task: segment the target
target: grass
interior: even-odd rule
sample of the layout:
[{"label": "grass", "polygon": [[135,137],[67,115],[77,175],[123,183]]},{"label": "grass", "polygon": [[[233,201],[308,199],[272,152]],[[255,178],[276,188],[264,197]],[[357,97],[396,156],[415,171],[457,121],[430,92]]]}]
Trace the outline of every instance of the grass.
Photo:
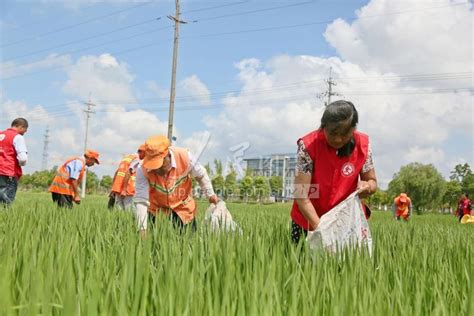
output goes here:
[{"label": "grass", "polygon": [[[431,214],[413,217],[410,223],[393,222],[388,213],[374,212],[370,222],[374,244],[373,257],[354,251],[347,251],[340,257],[312,254],[304,247],[295,247],[289,239],[289,204],[263,205],[229,204],[229,208],[244,234],[214,234],[204,229],[201,219],[197,233],[178,234],[165,218],[160,220],[145,241],[138,239],[132,215],[121,212],[109,212],[106,208],[106,198],[98,196],[88,197],[71,211],[55,209],[47,194],[20,193],[12,209],[0,211],[0,315],[243,315],[472,315],[474,311],[473,269],[474,225],[460,225],[453,216]],[[199,220],[203,217],[206,204],[200,204]]]}]

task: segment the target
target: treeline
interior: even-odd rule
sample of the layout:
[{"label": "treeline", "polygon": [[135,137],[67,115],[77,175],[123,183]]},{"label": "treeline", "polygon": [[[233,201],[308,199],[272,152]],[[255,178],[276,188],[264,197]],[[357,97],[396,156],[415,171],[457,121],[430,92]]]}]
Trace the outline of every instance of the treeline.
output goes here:
[{"label": "treeline", "polygon": [[474,195],[474,175],[468,163],[456,165],[450,174],[450,178],[447,182],[438,170],[431,164],[412,163],[401,167],[390,182],[386,191],[379,190],[368,199],[369,204],[379,209],[391,206],[395,197],[402,192],[406,192],[412,200],[413,206],[417,213],[421,213],[429,211],[434,211],[451,212],[457,208],[457,204],[462,193],[467,193],[472,198]]},{"label": "treeline", "polygon": [[[57,171],[57,167],[56,166],[49,170],[36,171],[32,174],[26,174],[21,177],[20,181],[19,190],[43,191],[47,191]],[[91,194],[97,194],[108,193],[112,184],[112,177],[105,175],[99,180],[98,176],[92,171],[88,169],[86,177],[87,177],[86,184],[86,193]]]}]

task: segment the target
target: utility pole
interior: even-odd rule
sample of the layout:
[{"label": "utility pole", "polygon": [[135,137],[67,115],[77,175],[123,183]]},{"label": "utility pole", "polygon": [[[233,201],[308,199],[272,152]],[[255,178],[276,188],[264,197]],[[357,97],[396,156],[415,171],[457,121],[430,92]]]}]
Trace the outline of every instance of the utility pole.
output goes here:
[{"label": "utility pole", "polygon": [[338,94],[336,93],[334,93],[332,89],[332,86],[336,86],[336,84],[333,80],[332,75],[332,67],[330,67],[329,73],[329,77],[327,81],[326,81],[328,85],[327,97],[327,99],[328,97],[326,106],[330,104],[331,102],[331,96],[336,95]]},{"label": "utility pole", "polygon": [[175,16],[167,16],[170,20],[174,21],[174,45],[173,50],[172,73],[171,86],[170,97],[170,101],[168,123],[168,137],[170,141],[172,141],[173,135],[173,129],[174,107],[175,95],[176,77],[177,59],[178,55],[179,37],[179,24],[186,24],[187,22],[180,20],[180,7],[179,0],[175,0],[176,11]]},{"label": "utility pole", "polygon": [[[87,108],[83,111],[86,113],[86,121],[85,134],[84,153],[85,153],[87,149],[89,123],[90,115],[96,112],[92,111],[92,107],[96,105],[91,102],[90,95],[89,97],[89,101],[85,103],[86,107]],[[86,185],[87,173],[87,169],[86,167],[83,177],[82,181],[81,194],[81,198],[85,198]]]},{"label": "utility pole", "polygon": [[329,74],[329,78],[326,80],[324,81],[326,82],[328,86],[328,90],[326,92],[318,94],[318,98],[322,99],[323,97],[327,97],[327,101],[325,102],[325,106],[329,105],[331,102],[331,97],[334,96],[340,96],[340,94],[336,92],[333,91],[333,86],[334,86],[338,85],[333,81],[332,74],[332,67],[330,67]]},{"label": "utility pole", "polygon": [[49,124],[46,128],[44,136],[44,143],[42,159],[42,163],[41,170],[45,170],[47,169],[48,153],[49,135]]}]

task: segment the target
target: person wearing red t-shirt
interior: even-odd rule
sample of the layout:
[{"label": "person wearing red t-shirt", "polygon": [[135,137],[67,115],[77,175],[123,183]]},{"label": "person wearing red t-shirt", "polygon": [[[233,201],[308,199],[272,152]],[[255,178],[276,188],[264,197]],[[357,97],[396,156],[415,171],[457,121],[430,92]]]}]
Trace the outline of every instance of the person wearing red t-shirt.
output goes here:
[{"label": "person wearing red t-shirt", "polygon": [[459,217],[459,220],[460,222],[464,215],[471,215],[471,210],[472,208],[470,199],[468,194],[464,193],[465,194],[462,194],[458,204],[457,216]]},{"label": "person wearing red t-shirt", "polygon": [[316,229],[322,216],[357,190],[360,198],[365,198],[376,192],[377,182],[368,136],[356,130],[358,122],[358,113],[352,102],[340,100],[327,105],[322,117],[320,127],[299,139],[297,143],[298,147],[294,197],[294,201],[291,213],[292,224],[291,235],[293,242],[298,243],[302,234],[306,236],[307,232]]}]

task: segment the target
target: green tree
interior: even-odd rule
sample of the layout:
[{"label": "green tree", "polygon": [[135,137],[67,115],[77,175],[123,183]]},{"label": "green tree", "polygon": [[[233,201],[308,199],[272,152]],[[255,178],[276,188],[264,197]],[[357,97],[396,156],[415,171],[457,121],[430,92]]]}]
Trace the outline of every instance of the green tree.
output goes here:
[{"label": "green tree", "polygon": [[215,158],[214,163],[216,175],[223,175],[223,166],[221,161],[216,159]]},{"label": "green tree", "polygon": [[463,164],[457,164],[451,172],[450,175],[450,180],[456,181],[462,184],[463,183],[465,178],[468,176],[473,174],[469,164],[465,163]]},{"label": "green tree", "polygon": [[240,182],[239,186],[239,190],[241,198],[242,199],[245,201],[249,201],[247,200],[254,195],[253,192],[253,185],[254,181],[252,177],[250,176],[245,176]]},{"label": "green tree", "polygon": [[389,182],[388,192],[391,197],[395,197],[402,192],[406,192],[411,199],[416,212],[421,213],[429,209],[433,209],[440,206],[445,192],[445,181],[442,176],[432,164],[425,165],[420,163],[415,162],[401,167],[398,173],[396,173],[390,183]]},{"label": "green tree", "polygon": [[460,196],[462,192],[462,188],[461,184],[457,181],[456,180],[452,180],[448,182],[446,182],[446,190],[442,201],[444,205],[448,207],[452,207],[456,208]]},{"label": "green tree", "polygon": [[112,177],[108,175],[104,175],[100,181],[100,187],[106,190],[109,190],[112,186],[113,179]]},{"label": "green tree", "polygon": [[390,205],[391,203],[390,199],[386,191],[380,189],[376,189],[378,190],[368,198],[367,201],[370,205],[377,207],[379,209],[381,209],[383,205]]},{"label": "green tree", "polygon": [[262,176],[256,176],[254,180],[254,185],[255,199],[256,197],[258,201],[261,201],[269,197],[270,191],[270,187],[269,182],[267,178]]},{"label": "green tree", "polygon": [[272,196],[282,196],[283,190],[283,178],[280,176],[272,176],[271,178],[270,176],[269,182]]},{"label": "green tree", "polygon": [[224,177],[220,174],[217,174],[212,180],[212,182],[213,188],[216,194],[221,197],[224,195],[224,191],[225,187],[224,188],[225,182],[225,181]]},{"label": "green tree", "polygon": [[472,174],[465,175],[467,176],[463,179],[462,188],[465,193],[469,194],[470,198],[472,199],[474,196],[474,174],[470,173]]},{"label": "green tree", "polygon": [[227,198],[231,197],[236,193],[237,189],[237,175],[236,173],[232,168],[231,171],[226,175],[225,180],[225,186],[224,197]]},{"label": "green tree", "polygon": [[87,170],[86,179],[86,193],[96,193],[99,187],[99,183],[100,183],[98,176],[92,171],[91,170]]}]

